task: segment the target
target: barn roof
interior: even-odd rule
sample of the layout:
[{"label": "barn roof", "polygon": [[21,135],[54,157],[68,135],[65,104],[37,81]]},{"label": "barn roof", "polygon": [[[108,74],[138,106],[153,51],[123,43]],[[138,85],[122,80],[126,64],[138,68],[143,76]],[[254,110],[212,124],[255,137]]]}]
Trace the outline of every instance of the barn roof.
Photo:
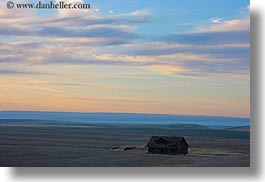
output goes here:
[{"label": "barn roof", "polygon": [[150,140],[149,141],[146,146],[149,147],[157,147],[161,148],[174,147],[179,146],[182,140],[184,141],[186,145],[188,145],[184,137],[178,137],[172,136],[174,137],[164,136],[152,136]]}]

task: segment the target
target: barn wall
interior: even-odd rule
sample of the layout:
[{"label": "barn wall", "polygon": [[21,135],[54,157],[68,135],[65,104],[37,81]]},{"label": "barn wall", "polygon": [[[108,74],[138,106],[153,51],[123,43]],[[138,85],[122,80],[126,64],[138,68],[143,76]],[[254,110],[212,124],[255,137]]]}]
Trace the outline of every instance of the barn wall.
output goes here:
[{"label": "barn wall", "polygon": [[176,154],[177,152],[176,148],[162,148],[148,147],[148,152],[152,153],[163,154]]},{"label": "barn wall", "polygon": [[180,147],[174,148],[162,148],[148,147],[148,151],[149,153],[160,154],[187,154],[188,152],[188,147],[184,146]]}]

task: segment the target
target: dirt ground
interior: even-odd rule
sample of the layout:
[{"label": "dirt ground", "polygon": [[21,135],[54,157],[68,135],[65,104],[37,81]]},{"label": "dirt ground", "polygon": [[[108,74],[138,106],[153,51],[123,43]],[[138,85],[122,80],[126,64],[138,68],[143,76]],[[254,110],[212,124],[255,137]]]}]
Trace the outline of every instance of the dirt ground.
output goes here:
[{"label": "dirt ground", "polygon": [[[12,167],[27,166],[45,166],[106,167],[157,167],[161,166],[170,167],[237,167],[250,167],[250,146],[249,131],[221,130],[204,129],[203,127],[197,127],[185,129],[176,127],[172,128],[161,125],[141,125],[119,124],[100,124],[69,122],[36,121],[0,120],[0,167],[8,166]],[[153,154],[148,154],[145,145],[152,135],[184,136],[190,146],[188,155],[175,155]],[[130,150],[123,150],[128,146]]]}]

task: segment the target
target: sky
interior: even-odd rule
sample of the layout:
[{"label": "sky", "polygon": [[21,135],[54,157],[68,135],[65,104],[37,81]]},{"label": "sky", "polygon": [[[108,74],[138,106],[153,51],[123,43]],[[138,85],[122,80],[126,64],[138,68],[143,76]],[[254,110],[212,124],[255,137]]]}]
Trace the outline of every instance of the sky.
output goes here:
[{"label": "sky", "polygon": [[[135,1],[129,0],[68,0],[68,2],[83,2],[91,4],[91,9],[83,10],[51,10],[7,9],[4,2],[0,2],[0,110],[31,110],[54,111],[147,113],[197,115],[250,117],[250,32],[249,1],[243,0],[224,0],[220,1],[200,0]],[[31,0],[18,1],[30,3],[37,1]]]}]

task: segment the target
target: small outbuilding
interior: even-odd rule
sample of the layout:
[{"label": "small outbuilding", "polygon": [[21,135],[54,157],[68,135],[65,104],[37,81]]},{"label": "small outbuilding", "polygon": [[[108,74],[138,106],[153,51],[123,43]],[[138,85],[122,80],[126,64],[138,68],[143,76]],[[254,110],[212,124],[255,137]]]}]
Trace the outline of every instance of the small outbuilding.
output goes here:
[{"label": "small outbuilding", "polygon": [[173,137],[165,136],[152,136],[148,143],[147,143],[146,147],[148,147],[148,151],[149,153],[160,154],[182,154],[186,155],[188,152],[188,148],[189,146],[184,137],[179,137],[171,136]]}]

